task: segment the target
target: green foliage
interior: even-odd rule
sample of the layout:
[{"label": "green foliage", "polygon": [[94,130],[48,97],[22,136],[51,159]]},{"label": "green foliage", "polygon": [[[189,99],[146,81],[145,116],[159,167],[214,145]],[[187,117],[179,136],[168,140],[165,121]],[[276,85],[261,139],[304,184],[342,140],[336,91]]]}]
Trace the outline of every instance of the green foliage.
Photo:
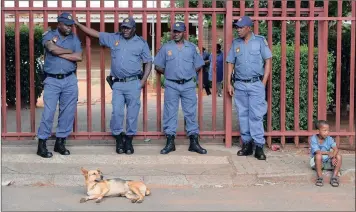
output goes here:
[{"label": "green foliage", "polygon": [[[21,106],[28,106],[30,103],[30,83],[34,83],[35,93],[35,102],[40,96],[43,90],[43,72],[40,60],[39,59],[43,53],[43,47],[41,43],[43,31],[43,28],[39,26],[34,26],[34,65],[35,67],[34,82],[30,82],[30,69],[30,65],[29,50],[29,28],[25,25],[20,25],[20,75],[21,97]],[[6,44],[5,42],[6,54],[6,101],[9,107],[15,106],[19,102],[16,102],[16,80],[15,57],[15,35],[14,26],[9,26],[9,25],[5,27],[5,36]]]},{"label": "green foliage", "polygon": [[[281,47],[280,44],[273,46],[272,70],[272,109],[272,130],[280,130],[280,97],[281,89],[280,85],[281,81]],[[294,106],[295,108],[294,99],[294,63],[295,49],[294,45],[287,45],[286,50],[286,61],[287,66],[286,73],[286,125],[286,130],[294,130]],[[300,91],[299,102],[300,108],[299,123],[300,129],[307,130],[308,116],[308,46],[304,45],[300,49],[300,86],[299,93]],[[330,52],[328,55],[328,65],[327,96],[327,107],[334,102],[332,98],[334,90],[334,85],[332,79],[334,72],[333,66],[334,64],[334,58]],[[314,47],[314,82],[313,86],[314,90],[313,95],[314,105],[313,116],[314,120],[317,116],[318,94],[318,80],[317,76],[318,64],[318,49]],[[265,118],[265,128],[267,123]]]}]

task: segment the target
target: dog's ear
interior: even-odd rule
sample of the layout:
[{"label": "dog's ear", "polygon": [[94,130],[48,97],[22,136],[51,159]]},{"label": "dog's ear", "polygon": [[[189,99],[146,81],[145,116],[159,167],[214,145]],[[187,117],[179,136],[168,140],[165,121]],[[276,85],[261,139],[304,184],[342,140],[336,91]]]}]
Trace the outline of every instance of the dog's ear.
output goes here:
[{"label": "dog's ear", "polygon": [[81,166],[81,170],[83,175],[87,175],[88,171],[89,170],[87,170],[82,167]]}]

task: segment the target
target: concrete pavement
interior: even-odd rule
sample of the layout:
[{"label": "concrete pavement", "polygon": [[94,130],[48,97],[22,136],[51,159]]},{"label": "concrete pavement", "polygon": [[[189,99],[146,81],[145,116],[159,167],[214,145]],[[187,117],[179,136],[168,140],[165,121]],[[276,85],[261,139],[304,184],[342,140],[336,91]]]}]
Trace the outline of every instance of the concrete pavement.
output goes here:
[{"label": "concrete pavement", "polygon": [[335,189],[329,185],[322,187],[317,187],[313,185],[304,185],[300,186],[290,185],[269,185],[265,186],[253,186],[241,188],[214,188],[206,189],[184,188],[179,188],[152,189],[152,195],[145,198],[144,202],[140,204],[132,204],[128,199],[116,197],[106,198],[98,205],[93,200],[85,203],[79,203],[80,198],[85,197],[85,191],[84,187],[2,187],[2,211],[9,211],[103,211],[254,211],[355,211],[355,187],[343,185]]},{"label": "concrete pavement", "polygon": [[[14,181],[13,186],[82,186],[84,182],[80,171],[80,167],[91,169],[101,168],[106,178],[117,177],[142,180],[151,186],[157,188],[179,187],[184,188],[206,188],[239,187],[258,185],[293,184],[314,184],[315,172],[309,168],[309,157],[306,150],[302,152],[284,151],[274,152],[266,149],[267,161],[258,161],[253,156],[245,157],[236,156],[237,147],[227,149],[222,145],[202,144],[208,151],[208,155],[201,155],[187,151],[188,146],[181,143],[176,151],[166,155],[158,154],[163,145],[141,144],[135,143],[135,155],[119,155],[115,153],[113,145],[97,146],[68,146],[72,154],[64,157],[54,152],[54,157],[50,159],[45,159],[36,155],[36,146],[32,145],[14,146],[2,146],[2,183]],[[341,177],[341,184],[353,185],[355,181],[355,154],[344,155]],[[325,183],[328,184],[330,172],[325,172]],[[53,150],[53,145],[49,145],[48,149]]]}]

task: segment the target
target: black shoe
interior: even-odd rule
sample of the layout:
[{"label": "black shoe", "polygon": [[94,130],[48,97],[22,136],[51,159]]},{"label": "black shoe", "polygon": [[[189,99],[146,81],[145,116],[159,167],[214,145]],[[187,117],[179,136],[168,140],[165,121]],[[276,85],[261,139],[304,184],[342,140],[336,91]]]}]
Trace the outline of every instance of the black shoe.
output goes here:
[{"label": "black shoe", "polygon": [[133,136],[131,135],[127,135],[125,139],[125,153],[128,154],[132,154],[134,153],[134,149],[132,144]]},{"label": "black shoe", "polygon": [[188,150],[192,152],[196,152],[200,154],[207,154],[207,150],[203,148],[199,145],[199,139],[197,134],[192,135],[188,136],[190,137],[190,145]]},{"label": "black shoe", "polygon": [[174,135],[166,135],[167,141],[166,140],[166,145],[160,152],[160,154],[167,154],[172,151],[173,151],[177,150],[175,149],[175,145],[174,141],[175,137]]},{"label": "black shoe", "polygon": [[54,155],[52,153],[47,150],[46,144],[46,140],[42,139],[39,139],[38,143],[38,147],[37,154],[38,155],[44,158],[50,158]]},{"label": "black shoe", "polygon": [[255,158],[257,158],[259,160],[266,160],[266,155],[265,155],[262,147],[256,146],[255,153]]},{"label": "black shoe", "polygon": [[64,138],[58,138],[57,136],[54,148],[54,151],[60,153],[62,155],[70,155],[69,149],[68,151],[65,147],[65,145],[66,139]]},{"label": "black shoe", "polygon": [[122,154],[125,153],[125,135],[123,132],[118,135],[114,135],[114,137],[116,140],[116,151],[118,154]]},{"label": "black shoe", "polygon": [[247,142],[249,143],[243,143],[242,149],[237,152],[237,155],[240,156],[245,156],[252,155],[253,153],[253,146],[252,142]]}]

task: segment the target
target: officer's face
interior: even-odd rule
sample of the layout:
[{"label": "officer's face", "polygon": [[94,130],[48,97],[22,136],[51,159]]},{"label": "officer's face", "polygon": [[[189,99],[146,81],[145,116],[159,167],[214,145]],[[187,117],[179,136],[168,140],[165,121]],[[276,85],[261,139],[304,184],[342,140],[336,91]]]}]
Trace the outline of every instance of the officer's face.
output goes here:
[{"label": "officer's face", "polygon": [[60,32],[60,33],[66,36],[69,36],[67,35],[71,34],[72,30],[72,26],[74,25],[65,25],[65,24],[61,22],[58,24],[58,28]]},{"label": "officer's face", "polygon": [[173,39],[177,42],[182,41],[184,37],[184,32],[182,32],[174,30],[173,33]]},{"label": "officer's face", "polygon": [[131,36],[132,38],[135,32],[135,28],[129,28],[125,26],[124,26],[122,27],[121,28],[121,33],[122,33],[124,38],[127,39],[131,38]]},{"label": "officer's face", "polygon": [[247,37],[246,36],[250,31],[250,27],[244,26],[246,27],[236,27],[237,33],[238,31],[238,36],[241,38]]}]

